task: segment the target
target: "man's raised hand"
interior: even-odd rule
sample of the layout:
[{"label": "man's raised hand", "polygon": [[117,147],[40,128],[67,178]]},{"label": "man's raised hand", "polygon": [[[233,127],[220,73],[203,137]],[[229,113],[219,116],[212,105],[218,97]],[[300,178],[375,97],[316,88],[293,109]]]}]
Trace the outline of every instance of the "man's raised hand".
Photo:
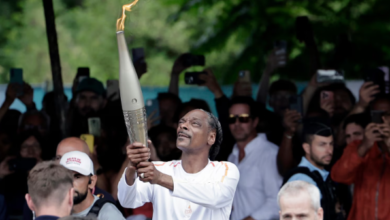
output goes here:
[{"label": "man's raised hand", "polygon": [[375,99],[375,97],[374,95],[378,94],[380,92],[379,87],[380,86],[376,85],[372,82],[365,82],[361,87],[359,91],[359,100],[358,104],[365,108],[369,105],[369,103]]},{"label": "man's raised hand", "polygon": [[126,149],[127,153],[127,156],[129,160],[129,163],[128,168],[135,170],[138,163],[146,161],[150,160],[149,159],[151,154],[150,152],[150,148],[148,148],[143,144],[139,142],[133,142],[135,143],[128,145]]}]

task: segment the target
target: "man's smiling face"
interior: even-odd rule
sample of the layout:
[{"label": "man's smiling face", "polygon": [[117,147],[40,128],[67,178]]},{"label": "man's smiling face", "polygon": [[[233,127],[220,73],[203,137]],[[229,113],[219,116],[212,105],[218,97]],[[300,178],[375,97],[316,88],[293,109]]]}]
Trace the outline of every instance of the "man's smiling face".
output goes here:
[{"label": "man's smiling face", "polygon": [[189,150],[191,151],[195,151],[208,145],[208,142],[210,138],[210,127],[208,123],[208,115],[204,112],[200,110],[193,110],[185,115],[184,117],[179,120],[177,131],[177,139],[176,143],[177,147],[183,151]]}]

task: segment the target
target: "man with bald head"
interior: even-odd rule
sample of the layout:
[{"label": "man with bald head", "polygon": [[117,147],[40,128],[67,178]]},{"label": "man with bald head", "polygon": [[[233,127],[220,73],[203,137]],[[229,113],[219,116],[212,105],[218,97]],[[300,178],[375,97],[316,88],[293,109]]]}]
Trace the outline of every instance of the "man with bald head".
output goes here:
[{"label": "man with bald head", "polygon": [[64,154],[73,151],[80,151],[87,154],[87,155],[91,157],[92,156],[88,146],[87,143],[79,138],[74,137],[70,137],[63,140],[58,144],[56,152],[56,161],[59,162]]},{"label": "man with bald head", "polygon": [[[70,137],[63,140],[58,144],[56,152],[56,162],[58,162],[59,163],[63,155],[69,152],[74,151],[79,151],[85,153],[92,159],[92,156],[88,146],[87,143],[79,138],[75,137]],[[104,198],[114,203],[115,203],[115,201],[111,194],[97,187],[96,186],[93,192],[95,196],[96,195],[100,198]]]},{"label": "man with bald head", "polygon": [[[75,137],[71,137],[63,140],[59,143],[57,147],[55,161],[59,164],[61,159],[63,155],[69,152],[76,151],[80,151],[87,154],[91,159],[91,154],[88,146],[87,143],[79,138]],[[115,199],[112,196],[112,195],[105,191],[97,187],[95,187],[92,193],[100,198],[104,198],[114,203],[116,203]],[[25,204],[24,210],[24,214],[25,218],[23,219],[32,219],[32,213],[30,209]]]}]

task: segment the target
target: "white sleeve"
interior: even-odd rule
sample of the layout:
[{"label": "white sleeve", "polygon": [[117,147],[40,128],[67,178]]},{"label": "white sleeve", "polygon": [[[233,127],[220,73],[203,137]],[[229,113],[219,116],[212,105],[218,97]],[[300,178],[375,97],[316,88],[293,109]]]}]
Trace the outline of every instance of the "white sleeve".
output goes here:
[{"label": "white sleeve", "polygon": [[153,189],[150,183],[145,183],[139,180],[139,178],[136,178],[133,185],[129,186],[126,181],[126,177],[125,176],[127,168],[126,168],[122,176],[118,185],[118,199],[121,205],[122,206],[126,208],[136,208],[140,207],[146,203],[151,201],[152,196],[153,192]]},{"label": "white sleeve", "polygon": [[232,203],[237,185],[239,180],[239,172],[237,168],[234,164],[228,162],[224,162],[223,167],[217,174],[215,181],[201,182],[191,182],[178,180],[173,177],[174,188],[172,196],[190,201],[201,206],[213,209],[217,209],[228,206]]},{"label": "white sleeve", "polygon": [[279,219],[279,208],[277,202],[277,195],[280,189],[282,182],[282,178],[279,174],[277,169],[276,154],[274,155],[270,155],[262,160],[262,162],[258,163],[259,167],[259,170],[261,170],[262,180],[261,184],[263,189],[264,195],[266,197],[264,203],[260,209],[254,211],[251,215],[252,218],[257,219]]}]

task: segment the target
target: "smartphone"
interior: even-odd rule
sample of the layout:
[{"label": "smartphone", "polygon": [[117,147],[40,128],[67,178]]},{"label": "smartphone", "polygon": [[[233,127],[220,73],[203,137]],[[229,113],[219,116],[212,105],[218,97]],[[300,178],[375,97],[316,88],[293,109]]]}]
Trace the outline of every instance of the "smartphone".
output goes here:
[{"label": "smartphone", "polygon": [[96,117],[92,117],[94,118],[88,118],[88,130],[89,134],[90,134],[96,137],[99,137],[101,133],[101,122],[100,118]]},{"label": "smartphone", "polygon": [[[294,110],[301,114],[302,117],[303,115],[303,101],[302,96],[299,95],[295,95],[290,98],[290,105],[289,109],[292,110]],[[301,120],[297,121],[300,123],[303,121]]]},{"label": "smartphone", "polygon": [[249,82],[249,83],[251,82],[250,71],[244,70],[243,70],[239,72],[239,81],[242,82]]},{"label": "smartphone", "polygon": [[36,165],[37,161],[35,158],[16,158],[8,161],[9,169],[11,171],[29,171]]},{"label": "smartphone", "polygon": [[138,62],[142,63],[146,62],[144,60],[145,56],[144,52],[144,48],[133,48],[132,51],[132,59],[134,63]]},{"label": "smartphone", "polygon": [[[287,42],[283,40],[279,40],[281,41],[275,41],[274,43],[275,55],[283,55],[285,59],[286,58],[287,48]],[[281,60],[277,63],[281,66],[285,65],[286,64],[286,60]]]},{"label": "smartphone", "polygon": [[375,69],[370,69],[366,71],[364,78],[364,81],[367,82],[373,82],[374,84],[379,86],[380,93],[384,93],[386,89],[385,88],[385,80],[384,82],[385,76],[385,72],[380,68],[373,68]]},{"label": "smartphone", "polygon": [[320,95],[321,97],[320,96],[321,103],[328,102],[332,102],[330,103],[334,102],[334,92],[330,91],[322,91]]},{"label": "smartphone", "polygon": [[384,115],[384,111],[377,111],[373,110],[369,113],[371,113],[371,121],[372,123],[381,124],[385,122],[383,120],[382,117]]},{"label": "smartphone", "polygon": [[17,88],[16,94],[18,97],[23,95],[23,69],[19,68],[12,68],[10,71],[10,83],[16,84],[17,85],[16,90]]},{"label": "smartphone", "polygon": [[276,53],[277,55],[280,54],[285,54],[287,50],[287,42],[283,40],[278,40],[280,41],[276,41],[272,44],[274,44],[274,49],[276,49]]},{"label": "smartphone", "polygon": [[386,66],[382,66],[377,68],[379,69],[384,73],[383,84],[383,91],[381,91],[385,94],[389,94],[390,92],[390,79],[389,68]]},{"label": "smartphone", "polygon": [[[149,99],[145,101],[145,106],[147,117],[151,116],[153,113],[153,117],[150,119],[156,119],[154,118],[159,118],[160,115],[159,110],[159,103],[157,99]],[[153,126],[156,125],[160,124],[160,120],[158,119],[157,119],[153,125]]]},{"label": "smartphone", "polygon": [[299,41],[302,42],[305,40],[312,31],[312,30],[309,19],[307,16],[300,16],[296,18],[295,26],[296,28],[296,36]]},{"label": "smartphone", "polygon": [[184,61],[183,61],[185,66],[205,66],[205,56],[203,55],[186,54],[185,54],[183,57]]},{"label": "smartphone", "polygon": [[87,67],[79,67],[77,71],[76,78],[77,79],[79,83],[83,80],[90,77],[90,69]]},{"label": "smartphone", "polygon": [[83,134],[80,136],[80,140],[81,139],[86,142],[88,146],[91,153],[95,152],[94,151],[94,136],[90,134]]},{"label": "smartphone", "polygon": [[316,81],[319,83],[344,83],[344,75],[343,71],[340,71],[332,69],[318,69],[316,75]]},{"label": "smartphone", "polygon": [[119,80],[108,80],[106,81],[107,93],[107,99],[111,101],[114,101],[119,99],[120,98],[119,85]]},{"label": "smartphone", "polygon": [[186,72],[185,75],[185,83],[191,85],[197,85],[195,84],[200,85],[205,83],[205,81],[200,79],[199,80],[199,75],[203,75],[202,74],[206,75],[208,74],[204,71],[202,72]]}]

